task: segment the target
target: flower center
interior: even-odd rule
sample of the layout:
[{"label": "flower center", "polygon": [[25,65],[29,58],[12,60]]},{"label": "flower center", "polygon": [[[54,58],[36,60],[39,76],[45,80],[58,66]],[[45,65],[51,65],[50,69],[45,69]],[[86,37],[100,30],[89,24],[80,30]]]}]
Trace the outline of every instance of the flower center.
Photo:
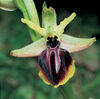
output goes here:
[{"label": "flower center", "polygon": [[47,39],[48,41],[47,42],[47,46],[50,46],[52,48],[56,47],[59,42],[57,39],[59,38],[56,36],[52,37],[48,37]]}]

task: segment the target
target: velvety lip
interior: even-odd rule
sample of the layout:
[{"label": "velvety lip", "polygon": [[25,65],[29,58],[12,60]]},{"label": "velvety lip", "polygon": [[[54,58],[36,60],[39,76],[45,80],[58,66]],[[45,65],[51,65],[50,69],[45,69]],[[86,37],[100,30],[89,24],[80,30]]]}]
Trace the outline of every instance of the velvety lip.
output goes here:
[{"label": "velvety lip", "polygon": [[42,73],[47,81],[48,81],[53,85],[57,85],[63,78],[64,80],[65,75],[68,73],[69,67],[70,66],[72,62],[72,58],[69,53],[69,52],[59,47],[60,45],[59,41],[58,43],[53,49],[51,46],[47,45],[47,49],[42,52],[39,57],[39,65]]}]

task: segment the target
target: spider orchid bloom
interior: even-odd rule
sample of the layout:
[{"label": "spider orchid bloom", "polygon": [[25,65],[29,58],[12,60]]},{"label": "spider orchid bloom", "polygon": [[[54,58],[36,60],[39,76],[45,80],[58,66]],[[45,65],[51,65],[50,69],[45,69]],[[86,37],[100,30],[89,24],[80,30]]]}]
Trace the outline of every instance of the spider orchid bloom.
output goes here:
[{"label": "spider orchid bloom", "polygon": [[22,17],[21,21],[26,24],[32,29],[39,33],[42,37],[42,38],[23,48],[11,51],[11,55],[18,57],[33,57],[38,56],[38,61],[40,69],[39,75],[42,80],[47,84],[49,85],[50,84],[54,86],[56,88],[61,85],[65,84],[73,75],[75,71],[75,62],[72,58],[70,54],[71,53],[79,51],[84,49],[88,47],[94,42],[97,40],[94,38],[86,39],[88,38],[78,38],[74,37],[64,34],[63,33],[66,26],[73,20],[76,15],[75,13],[72,13],[69,17],[64,19],[59,25],[57,25],[56,20],[56,13],[54,9],[50,7],[51,8],[43,7],[42,18],[42,28],[39,26],[26,19],[23,19]]}]

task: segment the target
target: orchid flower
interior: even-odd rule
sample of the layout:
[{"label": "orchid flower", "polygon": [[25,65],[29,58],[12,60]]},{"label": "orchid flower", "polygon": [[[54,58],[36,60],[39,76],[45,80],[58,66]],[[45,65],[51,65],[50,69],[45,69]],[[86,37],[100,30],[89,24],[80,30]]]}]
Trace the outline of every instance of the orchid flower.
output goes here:
[{"label": "orchid flower", "polygon": [[96,41],[96,38],[79,38],[70,36],[66,34],[63,34],[65,27],[75,18],[76,14],[77,13],[73,13],[67,18],[66,18],[62,21],[61,21],[59,25],[57,25],[56,18],[56,14],[55,10],[51,7],[47,8],[45,4],[43,7],[42,18],[42,27],[39,26],[33,23],[33,22],[23,18],[20,20],[24,23],[28,25],[28,26],[42,36],[41,37],[39,40],[38,40],[20,49],[18,49],[11,51],[11,55],[13,56],[20,57],[34,57],[38,56],[38,61],[40,69],[39,75],[42,80],[47,84],[49,85],[50,84],[54,86],[56,88],[59,86],[64,84],[74,75],[75,71],[75,62],[73,58],[71,57],[70,53],[78,52],[79,51],[87,48],[91,45]]}]

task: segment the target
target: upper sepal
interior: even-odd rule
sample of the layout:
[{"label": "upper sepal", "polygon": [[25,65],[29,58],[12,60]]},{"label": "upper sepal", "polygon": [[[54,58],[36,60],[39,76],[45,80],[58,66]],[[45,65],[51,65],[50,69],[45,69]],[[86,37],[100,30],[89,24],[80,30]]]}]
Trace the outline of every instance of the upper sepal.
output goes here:
[{"label": "upper sepal", "polygon": [[77,52],[81,50],[83,50],[87,48],[91,45],[96,41],[96,40],[95,36],[94,38],[88,38],[90,39],[86,38],[78,38],[74,37],[64,34],[62,34],[60,38],[61,46],[60,47],[64,49],[68,50],[68,52],[73,53],[73,52]]},{"label": "upper sepal", "polygon": [[46,49],[46,39],[42,38],[41,39],[23,48],[11,51],[11,53],[9,53],[13,56],[20,57],[32,57],[40,55],[41,52]]},{"label": "upper sepal", "polygon": [[51,7],[47,8],[46,2],[43,3],[42,16],[42,27],[46,28],[47,30],[49,26],[50,27],[54,27],[53,28],[57,26],[56,18],[56,14],[55,10]]}]

